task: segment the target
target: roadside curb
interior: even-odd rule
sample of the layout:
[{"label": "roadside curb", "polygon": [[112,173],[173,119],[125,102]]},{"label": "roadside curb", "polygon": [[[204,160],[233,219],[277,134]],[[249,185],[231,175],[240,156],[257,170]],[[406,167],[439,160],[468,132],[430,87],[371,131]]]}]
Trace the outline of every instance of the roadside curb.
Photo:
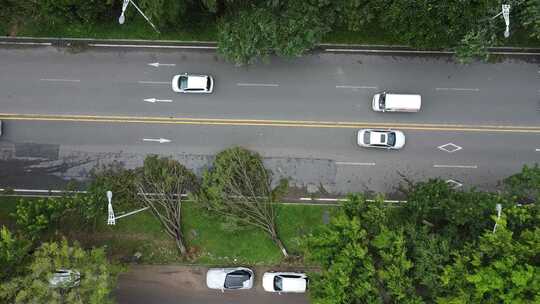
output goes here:
[{"label": "roadside curb", "polygon": [[[52,46],[59,47],[84,46],[93,47],[145,48],[162,49],[198,49],[217,50],[217,43],[212,41],[186,41],[164,40],[121,39],[103,39],[81,38],[42,37],[18,37],[0,36],[0,45]],[[323,43],[317,45],[314,50],[337,53],[356,53],[409,54],[428,54],[453,55],[454,51],[439,49],[425,50],[412,48],[404,45],[375,45],[353,44],[333,44]],[[508,47],[493,47],[488,49],[491,54],[498,55],[519,55],[540,56],[540,48]]]}]

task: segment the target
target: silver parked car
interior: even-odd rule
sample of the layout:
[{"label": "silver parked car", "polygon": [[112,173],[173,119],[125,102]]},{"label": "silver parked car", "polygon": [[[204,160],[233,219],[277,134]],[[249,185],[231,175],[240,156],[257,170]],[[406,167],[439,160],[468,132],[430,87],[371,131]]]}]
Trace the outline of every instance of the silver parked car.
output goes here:
[{"label": "silver parked car", "polygon": [[306,292],[308,284],[308,279],[306,273],[286,272],[267,272],[264,273],[262,282],[264,290],[268,292],[289,293],[302,293]]},{"label": "silver parked car", "polygon": [[247,268],[241,267],[234,268],[213,268],[208,270],[206,278],[206,283],[208,288],[213,289],[218,289],[222,290],[251,289],[253,285],[254,279],[254,275],[253,271]]},{"label": "silver parked car", "polygon": [[63,269],[59,269],[55,271],[52,277],[49,281],[49,286],[53,288],[70,288],[78,286],[80,283],[80,274],[77,270]]},{"label": "silver parked car", "polygon": [[185,93],[212,93],[214,85],[214,81],[212,77],[208,75],[198,75],[183,73],[184,74],[175,75],[172,80],[172,89],[174,92]]},{"label": "silver parked car", "polygon": [[357,142],[359,146],[366,147],[380,148],[391,149],[401,149],[405,144],[405,136],[402,131],[392,130],[368,129],[362,129],[358,131],[357,138]]}]

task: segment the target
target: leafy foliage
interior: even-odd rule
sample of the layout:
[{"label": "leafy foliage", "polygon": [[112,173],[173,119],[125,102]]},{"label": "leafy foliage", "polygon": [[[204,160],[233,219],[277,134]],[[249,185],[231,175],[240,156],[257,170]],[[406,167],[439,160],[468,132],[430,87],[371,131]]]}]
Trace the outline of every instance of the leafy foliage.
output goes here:
[{"label": "leafy foliage", "polygon": [[540,303],[540,267],[538,263],[538,254],[540,247],[540,228],[524,231],[516,239],[511,231],[506,229],[506,223],[504,217],[499,221],[496,233],[485,232],[477,244],[470,244],[464,249],[453,254],[454,260],[452,264],[445,267],[444,273],[441,277],[442,287],[440,291],[442,295],[437,303]]},{"label": "leafy foliage", "polygon": [[[45,243],[33,254],[32,261],[24,275],[14,278],[0,286],[0,300],[10,303],[78,303],[100,304],[113,303],[111,295],[116,279],[114,270],[107,260],[104,249],[93,249],[85,252],[77,243],[71,246],[64,240],[57,243]],[[53,277],[53,273],[59,269],[68,269],[77,271],[81,274],[80,284],[72,288],[51,288],[48,281]]]},{"label": "leafy foliage", "polygon": [[[184,0],[138,0],[137,2],[141,9],[154,24],[159,28],[167,26],[174,26],[178,24],[181,20],[186,11],[188,1]],[[138,14],[138,12],[133,12],[133,14]]]},{"label": "leafy foliage", "polygon": [[536,165],[529,167],[525,165],[520,173],[518,173],[507,178],[503,182],[505,189],[505,194],[511,197],[511,199],[515,200],[522,203],[540,202],[540,168],[538,164],[534,164]]},{"label": "leafy foliage", "polygon": [[44,232],[55,230],[58,226],[62,217],[70,211],[73,206],[73,201],[68,198],[41,198],[37,200],[27,201],[22,200],[17,204],[15,216],[16,218],[16,222],[22,233],[29,239],[33,241],[37,240]]},{"label": "leafy foliage", "polygon": [[520,17],[522,18],[524,26],[530,29],[530,36],[540,40],[540,0],[525,0],[521,5],[523,6]]},{"label": "leafy foliage", "polygon": [[4,226],[0,230],[0,269],[3,269],[0,273],[0,282],[4,280],[17,274],[18,273],[23,261],[27,257],[27,253],[30,247],[30,242],[23,239],[18,238],[14,235]]},{"label": "leafy foliage", "polygon": [[71,22],[80,22],[85,23],[95,22],[101,20],[110,13],[112,13],[111,9],[114,2],[113,0],[41,0],[37,1],[33,1],[36,7],[35,12],[36,13],[35,17],[41,21],[45,21],[50,24],[61,24]]}]

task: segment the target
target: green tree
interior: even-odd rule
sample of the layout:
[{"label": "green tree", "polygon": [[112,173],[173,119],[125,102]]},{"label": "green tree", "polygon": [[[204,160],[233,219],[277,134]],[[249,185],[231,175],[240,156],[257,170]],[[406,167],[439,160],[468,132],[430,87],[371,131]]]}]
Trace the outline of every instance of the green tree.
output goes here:
[{"label": "green tree", "polygon": [[25,259],[30,248],[30,242],[26,240],[17,237],[10,232],[8,228],[7,229],[4,225],[0,230],[0,269],[3,269],[0,273],[0,282],[6,279],[17,275]]},{"label": "green tree", "polygon": [[323,271],[314,277],[311,295],[314,303],[422,303],[421,297],[416,294],[412,273],[413,264],[408,256],[405,236],[402,229],[395,229],[392,225],[389,209],[384,207],[382,198],[372,201],[366,201],[362,196],[351,196],[331,222],[319,232],[308,237],[306,241],[306,254],[309,259],[321,265]]},{"label": "green tree", "polygon": [[[24,275],[14,278],[0,286],[0,299],[7,303],[77,303],[100,304],[113,303],[111,293],[115,285],[116,277],[116,269],[109,264],[103,249],[93,249],[89,251],[85,251],[77,244],[70,245],[64,240],[60,242],[45,243],[33,254],[32,261]],[[49,281],[53,276],[54,272],[60,269],[68,269],[80,273],[80,281],[78,285],[72,288],[53,288],[49,285]]]},{"label": "green tree", "polygon": [[60,222],[69,211],[72,211],[73,205],[73,201],[68,198],[54,198],[42,198],[35,200],[20,200],[17,205],[15,215],[17,225],[23,234],[29,239],[35,242],[43,233],[56,230],[59,226]]},{"label": "green tree", "polygon": [[260,155],[240,147],[232,147],[217,154],[211,171],[205,172],[200,190],[196,195],[196,199],[209,210],[224,216],[229,220],[233,220],[248,225],[257,227],[266,233],[279,248],[285,257],[289,255],[279,236],[276,224],[276,204],[289,185],[286,180],[281,180],[279,184],[273,188],[272,183],[271,172],[265,168]]},{"label": "green tree", "polygon": [[[187,8],[188,0],[138,0],[137,3],[148,18],[159,28],[168,27],[172,27],[178,25],[182,21],[182,17],[185,13]],[[133,12],[132,15],[138,15],[138,12]]]},{"label": "green tree", "polygon": [[188,193],[197,192],[199,183],[197,178],[192,172],[177,161],[170,158],[160,157],[156,155],[151,155],[146,157],[143,167],[138,169],[138,175],[137,188],[142,197],[143,204],[150,209],[152,213],[159,221],[168,235],[173,238],[181,255],[187,254],[182,227],[182,203]]},{"label": "green tree", "polygon": [[540,39],[540,0],[525,0],[520,3],[521,9],[520,19],[521,19],[524,26],[530,30],[530,36],[537,39]]},{"label": "green tree", "polygon": [[445,267],[441,280],[440,296],[436,302],[441,304],[460,303],[540,303],[540,267],[538,259],[538,253],[540,249],[540,228],[523,231],[518,237],[506,228],[506,221],[504,216],[498,222],[496,233],[487,230],[477,243],[470,243],[462,250],[453,253],[453,263]]},{"label": "green tree", "polygon": [[489,228],[492,224],[490,217],[494,210],[497,203],[507,207],[510,203],[501,196],[496,194],[474,190],[460,191],[452,189],[445,181],[435,179],[425,182],[417,183],[404,190],[407,196],[407,202],[401,210],[401,218],[411,222],[419,226],[423,224],[427,224],[431,227],[432,231],[442,235],[451,240],[453,245],[462,245],[466,241],[474,239],[480,235],[484,230]]},{"label": "green tree", "polygon": [[538,164],[530,167],[525,165],[520,173],[515,174],[503,180],[504,193],[514,201],[523,203],[540,202],[540,168]]},{"label": "green tree", "polygon": [[269,56],[275,54],[280,56],[293,57],[299,56],[315,46],[329,30],[334,18],[332,2],[328,0],[309,0],[305,1],[269,1],[265,5],[253,6],[233,12],[227,15],[218,23],[218,50],[225,58],[237,64],[249,64],[258,59],[266,60]]},{"label": "green tree", "polygon": [[90,182],[87,189],[87,195],[77,197],[79,214],[80,218],[87,228],[93,229],[97,226],[97,221],[105,221],[107,214],[107,202],[106,191],[113,191],[113,203],[115,210],[131,210],[139,206],[138,201],[135,170],[125,169],[122,163],[115,162],[108,165],[96,168],[91,171],[90,178]]},{"label": "green tree", "polygon": [[35,6],[35,18],[45,24],[50,25],[57,25],[71,22],[90,23],[94,23],[102,19],[106,16],[111,16],[114,0],[41,0],[37,1],[32,1]]}]

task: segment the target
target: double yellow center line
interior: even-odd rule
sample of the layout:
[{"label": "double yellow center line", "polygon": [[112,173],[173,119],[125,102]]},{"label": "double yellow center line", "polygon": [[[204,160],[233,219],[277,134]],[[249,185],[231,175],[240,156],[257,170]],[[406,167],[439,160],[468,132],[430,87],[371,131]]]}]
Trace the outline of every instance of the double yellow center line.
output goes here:
[{"label": "double yellow center line", "polygon": [[404,130],[437,131],[484,132],[527,133],[535,133],[540,134],[540,126],[487,125],[449,124],[394,123],[395,122],[369,122],[365,121],[351,122],[329,121],[285,120],[230,119],[216,118],[169,117],[127,116],[87,115],[38,114],[30,114],[0,113],[0,120],[39,121],[76,122],[105,123],[125,123],[148,124],[167,124],[198,125],[241,126],[287,127],[304,128],[348,128],[352,129],[369,128],[392,128]]}]

